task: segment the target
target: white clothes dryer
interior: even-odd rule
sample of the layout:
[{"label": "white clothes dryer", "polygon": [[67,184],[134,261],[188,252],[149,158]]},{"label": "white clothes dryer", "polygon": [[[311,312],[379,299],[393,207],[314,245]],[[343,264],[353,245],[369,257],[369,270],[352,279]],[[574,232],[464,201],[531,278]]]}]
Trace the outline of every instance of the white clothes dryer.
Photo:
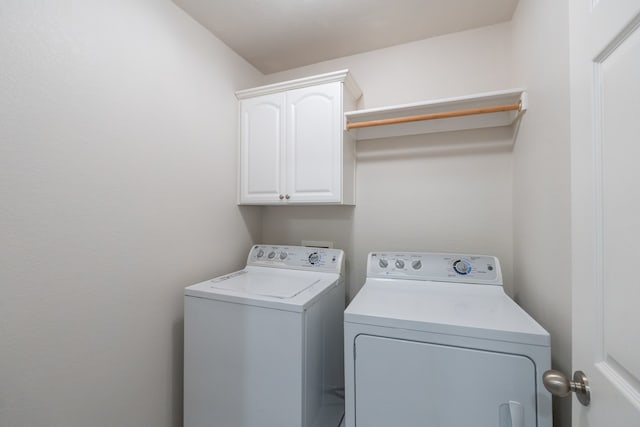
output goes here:
[{"label": "white clothes dryer", "polygon": [[344,255],[342,250],[286,246],[255,245],[250,251],[246,267],[242,270],[188,287],[184,291],[185,316],[184,339],[184,427],[293,427],[338,426],[344,413],[343,387],[343,317],[345,294],[343,276]]},{"label": "white clothes dryer", "polygon": [[344,316],[345,338],[345,355],[346,427],[430,426],[439,427],[552,427],[551,397],[542,384],[542,373],[550,368],[550,338],[548,333],[503,292],[500,264],[497,258],[488,256],[401,252],[376,252],[368,255],[366,282],[347,308]]}]

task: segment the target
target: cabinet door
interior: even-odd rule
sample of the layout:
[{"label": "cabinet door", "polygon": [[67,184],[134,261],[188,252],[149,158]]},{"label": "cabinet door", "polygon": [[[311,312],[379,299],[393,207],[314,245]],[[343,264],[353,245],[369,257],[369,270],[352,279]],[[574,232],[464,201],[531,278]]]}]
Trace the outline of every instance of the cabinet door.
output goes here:
[{"label": "cabinet door", "polygon": [[287,91],[287,141],[286,145],[287,177],[286,194],[290,197],[289,202],[340,202],[342,197],[341,191],[342,167],[342,86],[340,82],[336,82]]},{"label": "cabinet door", "polygon": [[280,203],[279,195],[283,195],[284,170],[285,106],[285,94],[279,93],[243,100],[240,104],[240,175],[239,203]]}]

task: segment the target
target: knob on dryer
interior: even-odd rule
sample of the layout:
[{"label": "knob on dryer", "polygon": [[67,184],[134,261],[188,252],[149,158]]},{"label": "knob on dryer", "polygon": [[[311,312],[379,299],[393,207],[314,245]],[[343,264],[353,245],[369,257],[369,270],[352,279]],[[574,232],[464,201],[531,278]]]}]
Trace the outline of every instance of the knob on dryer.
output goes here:
[{"label": "knob on dryer", "polygon": [[459,274],[464,275],[468,274],[471,270],[471,266],[467,261],[459,259],[454,262],[453,265],[454,270]]},{"label": "knob on dryer", "polygon": [[308,259],[310,263],[311,264],[313,265],[317,263],[320,259],[320,255],[316,252],[310,254]]},{"label": "knob on dryer", "polygon": [[381,268],[387,268],[388,266],[388,261],[385,259],[383,258],[379,260],[379,263],[378,263]]}]

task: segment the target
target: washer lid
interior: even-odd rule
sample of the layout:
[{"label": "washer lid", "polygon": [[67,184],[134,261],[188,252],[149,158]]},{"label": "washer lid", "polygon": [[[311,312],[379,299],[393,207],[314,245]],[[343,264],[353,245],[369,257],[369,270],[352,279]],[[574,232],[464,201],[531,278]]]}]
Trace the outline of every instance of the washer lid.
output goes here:
[{"label": "washer lid", "polygon": [[265,267],[247,266],[245,269],[196,284],[185,288],[184,295],[188,297],[196,297],[278,309],[301,312],[314,303],[318,297],[339,283],[340,275],[332,273],[283,269]]},{"label": "washer lid", "polygon": [[369,278],[345,311],[344,322],[355,323],[477,338],[546,346],[550,345],[549,334],[544,329],[497,286],[470,284]]},{"label": "washer lid", "polygon": [[288,272],[285,274],[277,270],[254,272],[250,273],[246,270],[242,270],[237,272],[210,280],[211,284],[211,289],[218,289],[231,290],[236,292],[277,298],[281,299],[292,298],[313,285],[320,282],[321,278],[316,275],[304,274],[300,278],[297,272]]}]

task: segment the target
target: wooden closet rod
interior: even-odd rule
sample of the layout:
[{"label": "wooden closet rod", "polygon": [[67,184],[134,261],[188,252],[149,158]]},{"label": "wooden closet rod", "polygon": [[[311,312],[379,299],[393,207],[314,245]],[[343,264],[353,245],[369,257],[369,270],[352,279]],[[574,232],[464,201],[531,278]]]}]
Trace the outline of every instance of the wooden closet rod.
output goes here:
[{"label": "wooden closet rod", "polygon": [[521,101],[516,103],[466,109],[417,115],[393,118],[350,123],[347,124],[347,130],[355,129],[359,128],[377,126],[410,122],[449,118],[473,115],[519,110],[523,107]]}]

